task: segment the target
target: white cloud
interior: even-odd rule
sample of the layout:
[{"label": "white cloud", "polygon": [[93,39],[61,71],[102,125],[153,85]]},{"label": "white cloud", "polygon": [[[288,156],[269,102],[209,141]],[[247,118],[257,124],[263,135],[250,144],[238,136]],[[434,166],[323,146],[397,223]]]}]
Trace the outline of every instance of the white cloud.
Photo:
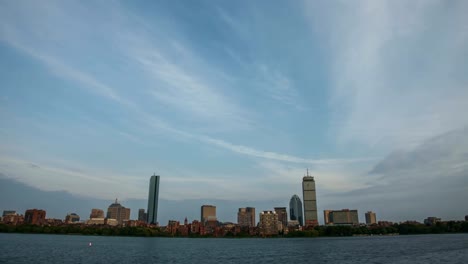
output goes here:
[{"label": "white cloud", "polygon": [[376,159],[374,158],[360,158],[338,159],[311,159],[294,156],[290,155],[267,151],[259,150],[246,146],[241,145],[237,145],[218,139],[202,136],[198,138],[205,142],[224,148],[237,153],[242,154],[249,156],[280,161],[287,162],[308,164],[321,165],[330,165],[351,163],[362,162],[367,162]]},{"label": "white cloud", "polygon": [[[326,5],[316,8],[312,2],[306,2],[306,10],[313,25],[319,24],[323,27],[314,29],[321,37],[330,43],[328,52],[331,59],[330,74],[329,78],[332,85],[330,107],[335,110],[334,122],[341,124],[335,132],[341,142],[356,142],[383,149],[415,147],[425,139],[463,126],[468,123],[468,117],[459,113],[468,111],[467,104],[462,103],[468,101],[468,80],[462,72],[466,67],[465,60],[459,58],[467,58],[468,42],[466,26],[468,6],[465,2],[449,3],[441,1],[361,1],[357,3],[342,3],[331,6]],[[450,4],[452,12],[441,12]]]}]

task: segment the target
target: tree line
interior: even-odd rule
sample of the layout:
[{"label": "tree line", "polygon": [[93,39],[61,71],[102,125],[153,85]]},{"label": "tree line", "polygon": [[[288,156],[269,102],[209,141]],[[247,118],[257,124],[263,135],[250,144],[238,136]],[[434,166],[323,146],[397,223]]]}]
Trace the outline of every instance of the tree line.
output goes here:
[{"label": "tree line", "polygon": [[[463,233],[468,233],[468,221],[449,221],[447,222],[439,222],[433,225],[427,225],[416,223],[405,223],[395,224],[388,226],[380,226],[376,225],[368,226],[317,226],[308,230],[300,231],[293,231],[286,234],[280,233],[277,237],[322,237],[343,236],[376,235],[385,235],[398,234],[402,235],[423,234]],[[26,224],[14,225],[0,224],[0,233],[23,233],[46,234],[71,234],[109,236],[128,236],[151,237],[166,237],[181,236],[178,232],[175,234],[170,234],[161,230],[160,228],[140,227],[122,227],[77,225],[41,226]],[[228,230],[223,237],[258,237],[255,235],[250,235],[244,232],[236,233]],[[189,237],[210,237],[210,235],[189,234]]]}]

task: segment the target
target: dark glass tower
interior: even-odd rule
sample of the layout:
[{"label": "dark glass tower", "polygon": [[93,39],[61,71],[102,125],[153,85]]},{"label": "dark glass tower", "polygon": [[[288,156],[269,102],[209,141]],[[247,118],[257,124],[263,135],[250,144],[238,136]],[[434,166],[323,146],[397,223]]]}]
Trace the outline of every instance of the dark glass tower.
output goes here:
[{"label": "dark glass tower", "polygon": [[290,220],[297,220],[302,227],[303,225],[303,215],[302,204],[301,200],[298,195],[293,195],[291,199],[289,204],[290,216]]},{"label": "dark glass tower", "polygon": [[150,181],[149,190],[147,217],[148,217],[147,222],[151,224],[156,224],[157,222],[158,202],[159,190],[160,180],[160,176],[154,175],[150,177]]}]

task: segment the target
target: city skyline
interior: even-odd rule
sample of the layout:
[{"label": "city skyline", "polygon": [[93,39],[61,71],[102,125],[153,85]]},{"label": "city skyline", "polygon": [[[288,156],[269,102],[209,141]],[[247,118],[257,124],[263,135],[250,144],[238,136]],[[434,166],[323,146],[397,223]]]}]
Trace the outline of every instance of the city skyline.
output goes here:
[{"label": "city skyline", "polygon": [[[318,223],[314,221],[308,224],[313,226],[317,225],[346,225],[369,224],[377,222],[376,213],[372,211],[367,211],[364,215],[365,221],[359,221],[358,210],[341,209],[343,210],[333,209],[335,210],[323,210],[323,222],[320,217]],[[236,223],[243,227],[247,218],[251,218],[251,222],[255,222],[255,207],[238,208],[237,217],[237,222],[228,218],[224,219],[218,219],[216,215],[216,205],[205,205],[201,205],[201,215],[199,219],[201,223],[207,223],[207,221],[225,223]],[[130,217],[130,208],[125,208],[116,199],[108,208],[106,218],[115,221],[107,224],[112,225],[122,224],[126,220],[139,220],[146,224],[146,218],[142,221],[142,215],[146,215],[143,209],[139,209],[136,217]],[[296,207],[302,210],[302,206],[300,199],[297,195],[293,195],[290,201],[289,206],[290,217],[288,218],[287,207],[279,207],[275,206],[273,211],[279,221],[281,221],[283,227],[290,220],[297,221],[300,226],[308,227],[306,224],[301,224],[301,218],[292,219]],[[92,208],[89,220],[95,224],[100,223],[104,221],[104,213],[102,209]],[[405,220],[383,219],[377,219],[385,223],[420,222],[410,217]],[[164,220],[157,223],[164,226],[164,222],[179,221],[173,219],[178,219],[181,217],[174,217],[174,214],[163,214]],[[187,211],[182,210],[176,206],[176,215],[185,215],[185,220],[190,219],[198,221],[196,216],[187,217]],[[10,209],[3,210],[4,214],[10,212],[17,213],[15,208],[11,206],[6,206]],[[65,220],[73,215],[77,216],[79,221],[80,217],[74,212],[68,211]],[[424,216],[424,223],[430,219],[438,219],[440,222],[442,218]],[[448,219],[451,221],[455,221],[463,219],[462,212],[458,212],[460,218]],[[25,215],[30,211],[37,211],[37,208],[31,209],[29,205]],[[50,220],[59,219],[62,217],[52,216]],[[150,185],[152,179],[160,176],[151,176],[150,181]],[[271,210],[260,211],[259,215]],[[313,178],[307,174],[304,178]],[[83,217],[82,221],[88,223]],[[44,218],[47,210],[44,210]],[[468,216],[465,214],[465,221]],[[279,202],[275,204],[280,204],[284,202]],[[145,202],[149,203],[149,200]],[[43,208],[38,211],[42,211]]]},{"label": "city skyline", "polygon": [[[372,209],[380,219],[398,220],[419,219],[432,215],[446,219],[455,219],[467,214],[467,192],[468,112],[468,36],[466,32],[468,5],[465,1],[360,1],[352,3],[328,1],[260,2],[199,1],[184,3],[114,1],[110,3],[50,0],[41,2],[0,1],[0,181],[0,200],[11,202],[17,208],[50,206],[52,215],[77,212],[83,217],[85,208],[105,208],[117,197],[130,207],[133,216],[142,208],[146,208],[148,172],[164,175],[164,185],[159,194],[159,214],[184,218],[170,208],[174,206],[199,217],[190,207],[211,204],[217,205],[219,218],[235,220],[237,209],[248,206],[263,210],[288,206],[290,195],[303,193],[299,181],[307,167],[317,179],[316,196],[319,215],[326,209],[357,208],[361,214]],[[9,188],[28,189],[16,183],[34,188],[33,192],[22,195],[23,201],[11,201]],[[3,201],[0,208],[11,209]]]}]

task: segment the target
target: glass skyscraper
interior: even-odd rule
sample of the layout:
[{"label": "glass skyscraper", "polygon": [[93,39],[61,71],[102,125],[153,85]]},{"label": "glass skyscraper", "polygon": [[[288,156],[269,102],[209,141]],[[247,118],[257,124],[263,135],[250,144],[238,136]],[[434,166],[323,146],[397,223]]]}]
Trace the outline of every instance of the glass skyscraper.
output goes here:
[{"label": "glass skyscraper", "polygon": [[154,175],[150,177],[150,181],[149,190],[147,217],[148,217],[147,222],[151,224],[155,224],[157,223],[158,201],[159,192],[160,176]]},{"label": "glass skyscraper", "polygon": [[298,195],[293,195],[291,199],[289,204],[290,216],[290,220],[297,220],[302,227],[303,225],[303,215],[302,204],[301,200]]}]

